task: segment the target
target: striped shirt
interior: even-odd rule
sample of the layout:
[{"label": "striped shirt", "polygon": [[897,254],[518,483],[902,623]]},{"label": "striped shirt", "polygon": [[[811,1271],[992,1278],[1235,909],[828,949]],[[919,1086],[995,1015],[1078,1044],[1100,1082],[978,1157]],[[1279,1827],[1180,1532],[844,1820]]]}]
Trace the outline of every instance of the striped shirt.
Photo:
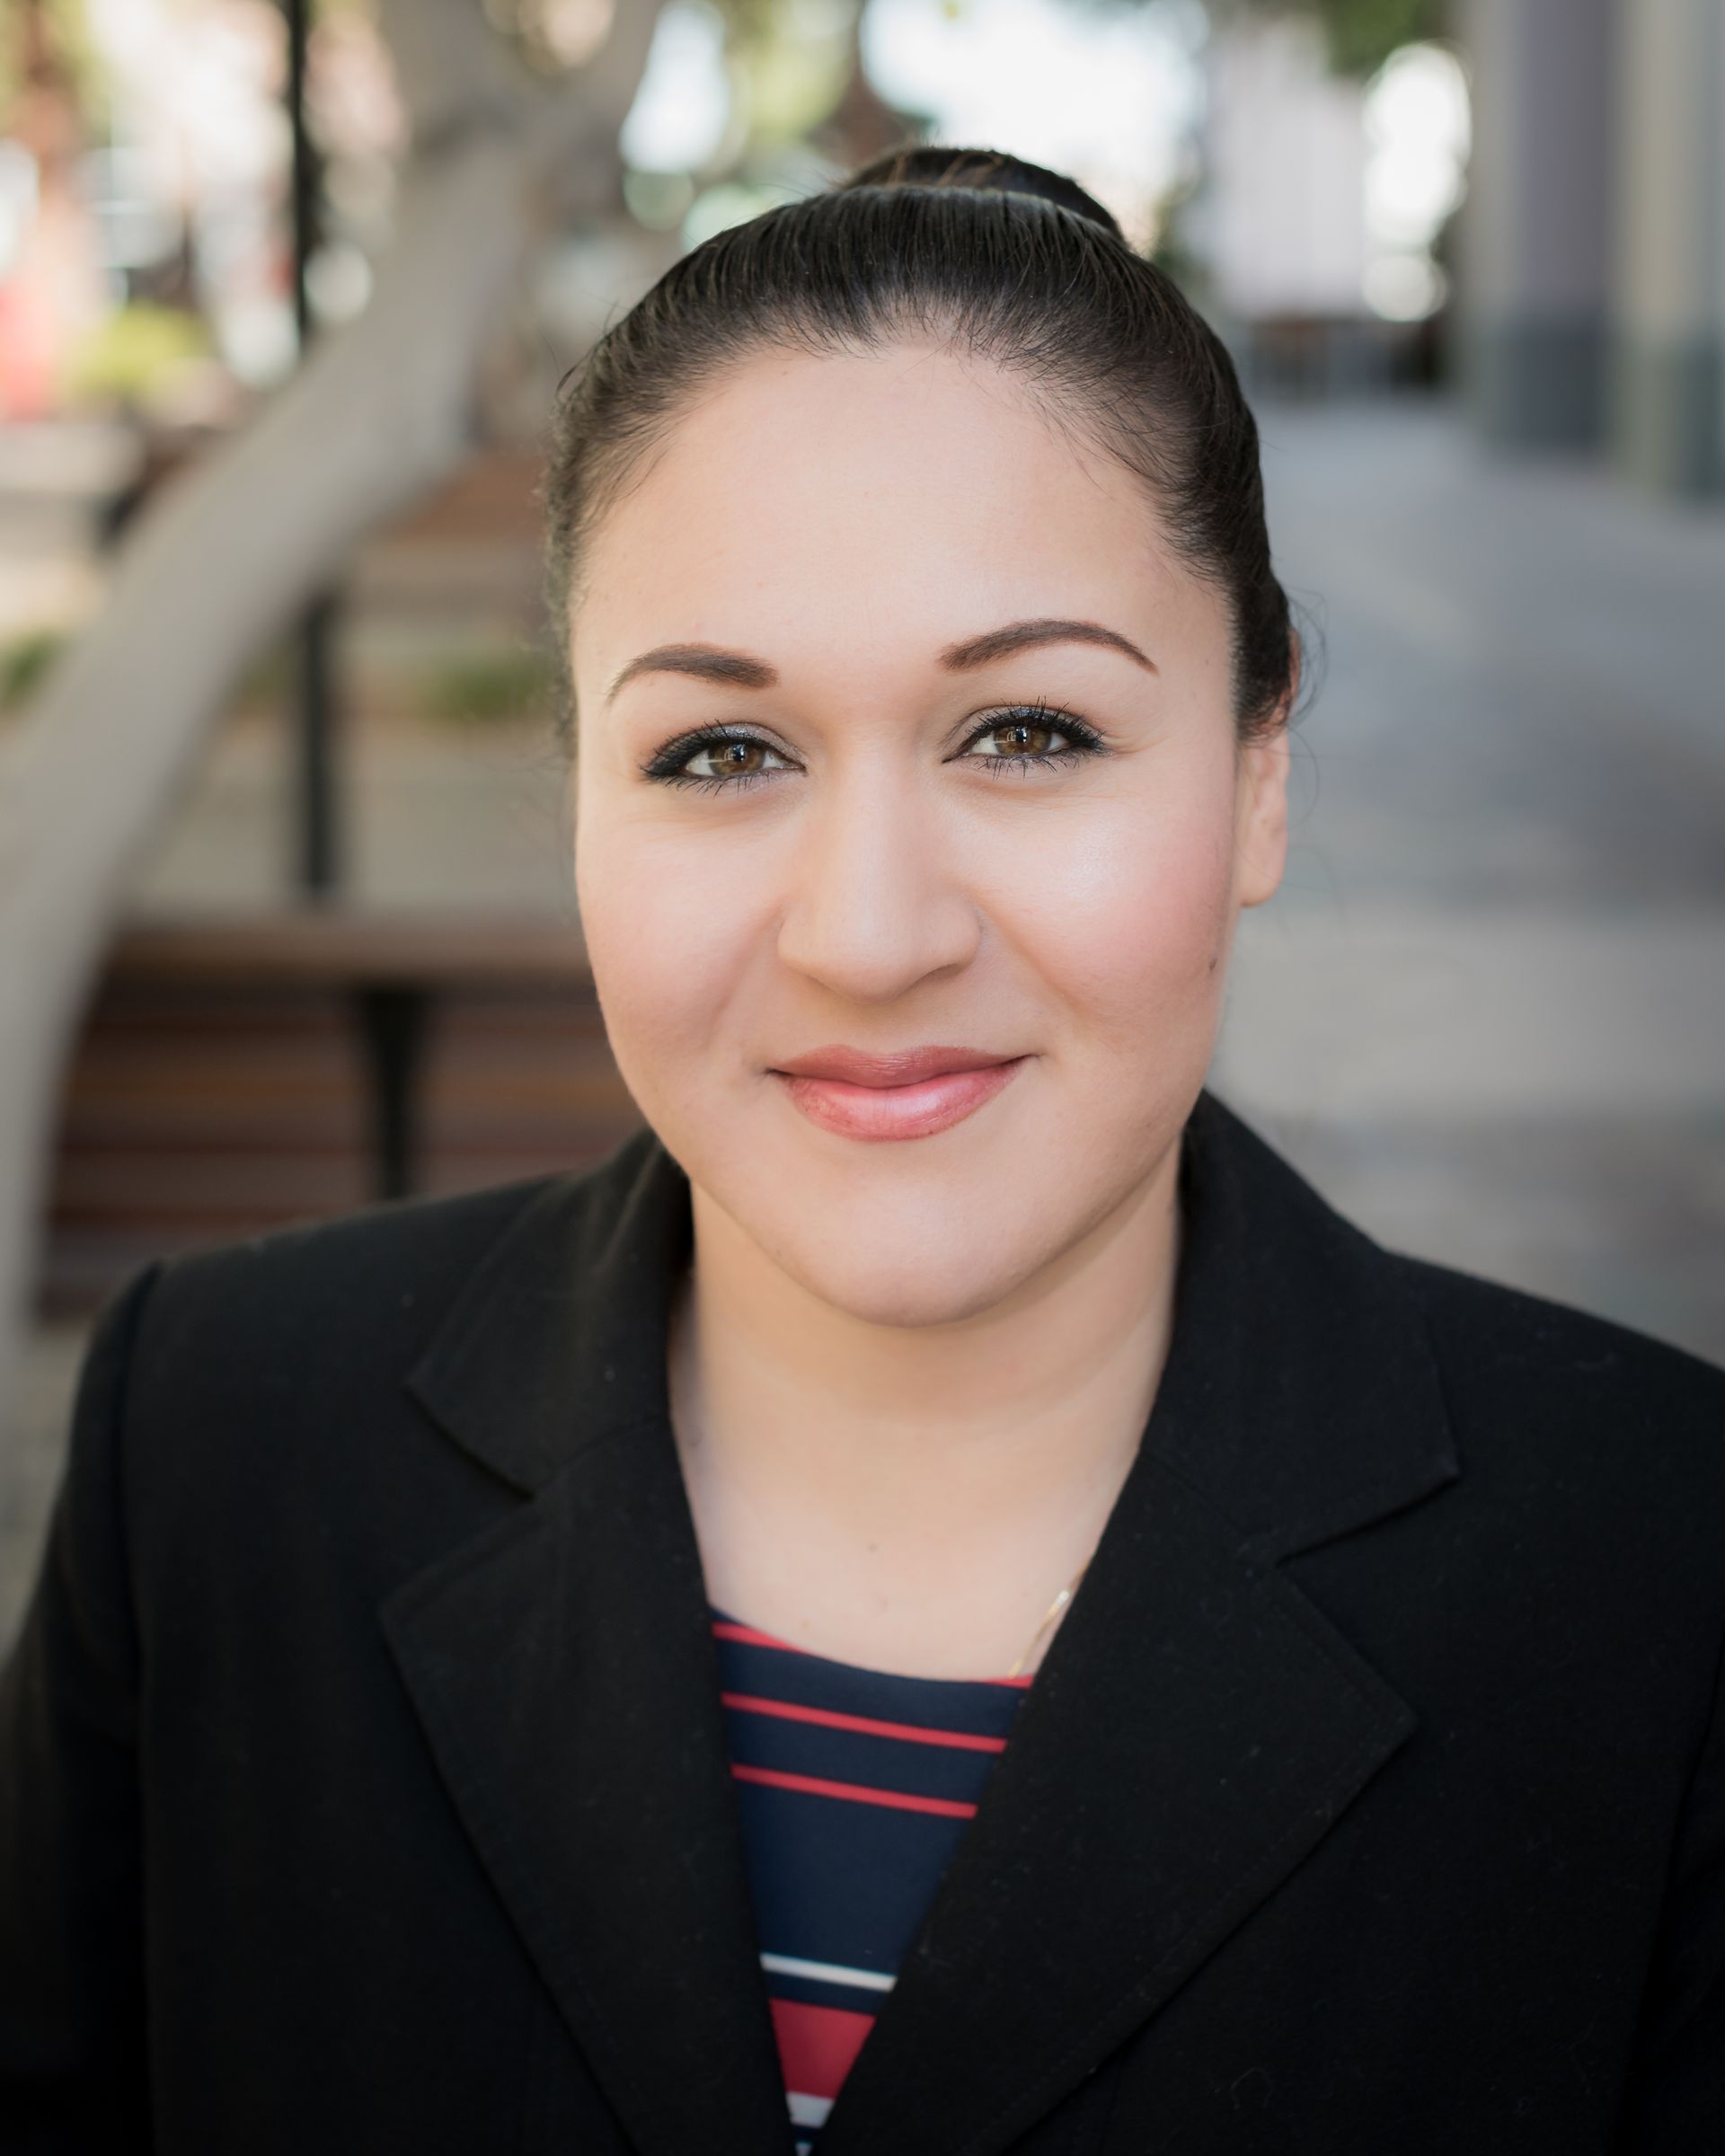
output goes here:
[{"label": "striped shirt", "polygon": [[761,1956],[799,2156],[811,2156],[819,2129],[862,2045],[983,1790],[1031,1679],[931,1680],[870,1670],[816,1656],[712,1611],[712,1628],[720,1660],[730,1767],[739,1803]]}]

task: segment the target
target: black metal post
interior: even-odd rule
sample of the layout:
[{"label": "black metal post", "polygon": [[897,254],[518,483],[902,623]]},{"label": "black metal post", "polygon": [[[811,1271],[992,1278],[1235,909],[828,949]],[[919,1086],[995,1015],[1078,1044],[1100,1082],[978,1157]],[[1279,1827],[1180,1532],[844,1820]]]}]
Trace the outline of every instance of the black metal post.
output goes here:
[{"label": "black metal post", "polygon": [[390,985],[378,984],[358,990],[356,1009],[370,1063],[376,1197],[387,1200],[414,1195],[418,1182],[420,1074],[430,1012],[430,995],[425,989],[408,985]]},{"label": "black metal post", "polygon": [[302,350],[309,339],[312,325],[305,283],[307,263],[317,242],[319,179],[315,150],[307,125],[305,98],[310,0],[284,0],[288,38],[288,101],[291,138],[291,208],[296,320]]},{"label": "black metal post", "polygon": [[[302,616],[297,632],[296,680],[297,765],[296,800],[299,886],[308,896],[320,899],[332,894],[341,881],[341,852],[337,794],[336,745],[341,713],[336,663],[339,601],[332,589],[314,597]],[[305,84],[312,0],[284,0],[288,37],[288,101],[292,147],[291,205],[295,314],[301,354],[307,349],[314,328],[307,287],[307,267],[320,240],[321,179],[317,152],[307,125]]]},{"label": "black metal post", "polygon": [[334,893],[341,880],[336,779],[336,738],[340,716],[334,654],[341,602],[331,590],[313,598],[300,619],[297,639],[299,881],[305,893],[320,899]]}]

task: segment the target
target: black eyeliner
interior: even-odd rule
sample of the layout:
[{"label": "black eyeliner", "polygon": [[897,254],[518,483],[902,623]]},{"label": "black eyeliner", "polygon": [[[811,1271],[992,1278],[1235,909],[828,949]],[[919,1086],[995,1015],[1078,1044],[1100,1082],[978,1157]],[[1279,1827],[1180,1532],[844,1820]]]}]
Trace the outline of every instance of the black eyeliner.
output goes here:
[{"label": "black eyeliner", "polygon": [[667,742],[639,767],[643,776],[655,779],[678,779],[681,764],[699,748],[721,747],[739,739],[755,741],[776,754],[784,754],[763,736],[735,727],[713,723],[693,730]]},{"label": "black eyeliner", "polygon": [[1084,755],[1109,754],[1109,746],[1099,732],[1085,720],[1055,704],[1038,701],[1003,708],[983,719],[963,740],[951,761],[967,760],[966,751],[978,740],[996,730],[1021,724],[1039,724],[1067,737],[1073,746],[1065,750],[978,759],[980,763],[1008,767],[1030,764],[1063,764]]}]

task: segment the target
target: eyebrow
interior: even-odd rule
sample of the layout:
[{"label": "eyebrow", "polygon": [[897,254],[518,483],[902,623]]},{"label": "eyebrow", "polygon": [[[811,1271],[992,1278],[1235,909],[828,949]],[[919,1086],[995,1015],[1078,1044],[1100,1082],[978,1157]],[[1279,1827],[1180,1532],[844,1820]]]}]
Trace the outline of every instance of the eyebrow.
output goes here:
[{"label": "eyebrow", "polygon": [[[945,671],[962,672],[978,668],[1025,649],[1061,642],[1083,642],[1117,649],[1154,675],[1160,668],[1129,638],[1100,623],[1061,618],[1022,620],[945,647],[937,657]],[[630,661],[614,679],[604,701],[608,705],[627,682],[647,673],[670,673],[752,691],[777,685],[778,671],[765,661],[744,653],[703,643],[679,643],[655,648]]]}]

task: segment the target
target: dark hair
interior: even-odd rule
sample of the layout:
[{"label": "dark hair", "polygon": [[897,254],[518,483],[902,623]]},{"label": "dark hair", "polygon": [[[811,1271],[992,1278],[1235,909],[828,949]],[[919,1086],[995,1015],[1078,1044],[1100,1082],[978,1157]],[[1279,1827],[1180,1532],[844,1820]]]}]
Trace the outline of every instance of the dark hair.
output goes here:
[{"label": "dark hair", "polygon": [[1226,349],[1169,277],[1132,248],[1110,212],[1068,178],[998,152],[913,146],[886,153],[829,189],[722,231],[685,254],[597,343],[560,390],[546,483],[549,588],[559,653],[567,653],[569,603],[587,535],[691,399],[753,352],[775,347],[826,354],[871,349],[903,334],[934,336],[1023,378],[1050,417],[1098,443],[1146,483],[1181,559],[1226,595],[1232,614],[1234,697],[1238,741],[1271,735],[1285,720],[1299,668],[1287,599],[1270,565],[1256,426]]}]

